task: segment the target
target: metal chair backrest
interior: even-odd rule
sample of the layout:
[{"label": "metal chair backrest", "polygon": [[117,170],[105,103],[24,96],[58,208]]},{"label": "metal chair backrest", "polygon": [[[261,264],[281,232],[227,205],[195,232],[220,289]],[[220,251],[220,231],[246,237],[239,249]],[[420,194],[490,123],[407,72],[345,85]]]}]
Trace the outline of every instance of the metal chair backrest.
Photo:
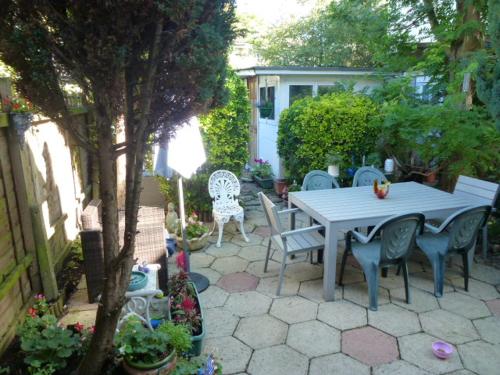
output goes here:
[{"label": "metal chair backrest", "polygon": [[466,176],[460,175],[454,189],[453,194],[470,200],[472,204],[490,205],[495,208],[496,202],[500,193],[500,186],[499,184],[470,177]]},{"label": "metal chair backrest", "polygon": [[265,213],[266,218],[269,226],[271,230],[271,235],[281,235],[283,230],[275,204],[263,193],[259,191],[258,195]]},{"label": "metal chair backrest", "polygon": [[319,190],[331,189],[340,187],[338,183],[334,177],[324,171],[318,170],[315,170],[308,172],[304,178],[302,186],[302,191]]},{"label": "metal chair backrest", "polygon": [[377,232],[380,236],[381,246],[381,262],[390,261],[406,257],[414,245],[416,234],[421,232],[425,221],[425,215],[418,213],[411,213],[389,218],[385,222],[381,224]]},{"label": "metal chair backrest", "polygon": [[209,192],[210,195],[213,200],[214,207],[222,206],[221,207],[227,206],[231,206],[235,204],[235,197],[239,196],[240,192],[240,184],[237,177],[231,172],[226,170],[217,170],[211,174],[208,184]]},{"label": "metal chair backrest", "polygon": [[375,180],[378,180],[379,183],[386,182],[387,179],[383,173],[379,170],[373,167],[360,167],[356,172],[353,178],[353,182],[352,187],[363,186],[369,186],[373,185]]},{"label": "metal chair backrest", "polygon": [[487,205],[477,206],[461,210],[454,214],[455,215],[449,222],[444,229],[449,233],[448,251],[468,250],[475,244],[479,230],[484,226],[491,211],[491,206]]}]

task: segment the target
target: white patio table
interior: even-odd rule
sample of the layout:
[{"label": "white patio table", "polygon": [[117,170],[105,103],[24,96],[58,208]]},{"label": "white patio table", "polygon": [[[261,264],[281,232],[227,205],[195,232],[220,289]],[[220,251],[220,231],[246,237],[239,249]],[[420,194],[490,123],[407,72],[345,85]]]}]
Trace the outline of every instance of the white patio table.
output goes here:
[{"label": "white patio table", "polygon": [[[414,212],[423,213],[427,219],[444,219],[456,210],[470,205],[469,201],[458,196],[414,182],[391,183],[389,195],[384,199],[378,199],[373,192],[373,187],[369,186],[311,191],[304,191],[289,193],[289,208],[297,207],[313,218],[325,227],[325,241],[323,291],[325,301],[333,301],[335,292],[336,266],[338,239],[338,232],[344,230],[351,230],[358,227],[374,226],[383,220],[391,216]],[[294,219],[292,215],[290,227],[294,228]]]}]

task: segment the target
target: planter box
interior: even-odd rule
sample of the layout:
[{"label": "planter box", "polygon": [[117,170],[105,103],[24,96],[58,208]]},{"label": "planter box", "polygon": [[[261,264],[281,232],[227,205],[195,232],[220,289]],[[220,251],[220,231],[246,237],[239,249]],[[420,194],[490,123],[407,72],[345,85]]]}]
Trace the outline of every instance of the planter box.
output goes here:
[{"label": "planter box", "polygon": [[261,188],[266,189],[272,189],[273,187],[273,179],[271,178],[261,178],[257,176],[253,176],[254,180]]},{"label": "planter box", "polygon": [[[188,248],[192,253],[192,251],[196,251],[202,249],[208,244],[209,235],[210,234],[206,233],[200,237],[192,239],[188,239],[186,240],[188,247]],[[184,245],[183,243],[182,236],[177,236],[176,240],[177,242],[177,247],[180,249],[184,249]]]},{"label": "planter box", "polygon": [[190,285],[195,292],[198,305],[200,309],[201,321],[202,319],[201,333],[196,336],[191,336],[191,340],[193,345],[189,353],[188,352],[189,356],[200,356],[203,349],[204,340],[206,333],[205,320],[204,318],[203,307],[202,307],[198,292],[194,283],[189,282]]}]

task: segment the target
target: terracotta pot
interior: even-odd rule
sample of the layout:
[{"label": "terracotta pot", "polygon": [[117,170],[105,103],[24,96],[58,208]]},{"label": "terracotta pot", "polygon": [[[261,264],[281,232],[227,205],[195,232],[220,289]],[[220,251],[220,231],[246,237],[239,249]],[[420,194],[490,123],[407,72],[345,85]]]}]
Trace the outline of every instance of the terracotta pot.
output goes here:
[{"label": "terracotta pot", "polygon": [[425,181],[428,183],[435,183],[437,179],[437,172],[435,171],[431,171],[430,173],[425,176]]},{"label": "terracotta pot", "polygon": [[130,375],[170,375],[175,370],[177,358],[175,350],[172,353],[162,360],[153,364],[145,365],[132,362],[129,362],[126,360],[123,361],[123,367],[126,373]]},{"label": "terracotta pot", "polygon": [[274,180],[274,187],[276,194],[280,195],[283,194],[284,191],[283,191],[287,184],[285,179],[278,179]]}]

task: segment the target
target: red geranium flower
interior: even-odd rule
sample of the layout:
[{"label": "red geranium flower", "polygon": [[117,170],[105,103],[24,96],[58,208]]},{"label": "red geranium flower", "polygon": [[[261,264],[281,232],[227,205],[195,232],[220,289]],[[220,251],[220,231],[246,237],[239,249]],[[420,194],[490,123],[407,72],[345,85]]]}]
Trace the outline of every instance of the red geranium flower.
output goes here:
[{"label": "red geranium flower", "polygon": [[74,329],[78,332],[82,332],[84,328],[84,325],[78,322],[74,324]]},{"label": "red geranium flower", "polygon": [[88,329],[91,334],[94,334],[95,332],[95,326],[92,326]]},{"label": "red geranium flower", "polygon": [[28,314],[33,318],[37,317],[38,313],[37,315],[37,310],[33,308],[29,308],[28,310]]},{"label": "red geranium flower", "polygon": [[196,305],[195,300],[189,297],[187,297],[182,301],[181,305],[183,310],[187,312],[193,311],[195,309]]}]

